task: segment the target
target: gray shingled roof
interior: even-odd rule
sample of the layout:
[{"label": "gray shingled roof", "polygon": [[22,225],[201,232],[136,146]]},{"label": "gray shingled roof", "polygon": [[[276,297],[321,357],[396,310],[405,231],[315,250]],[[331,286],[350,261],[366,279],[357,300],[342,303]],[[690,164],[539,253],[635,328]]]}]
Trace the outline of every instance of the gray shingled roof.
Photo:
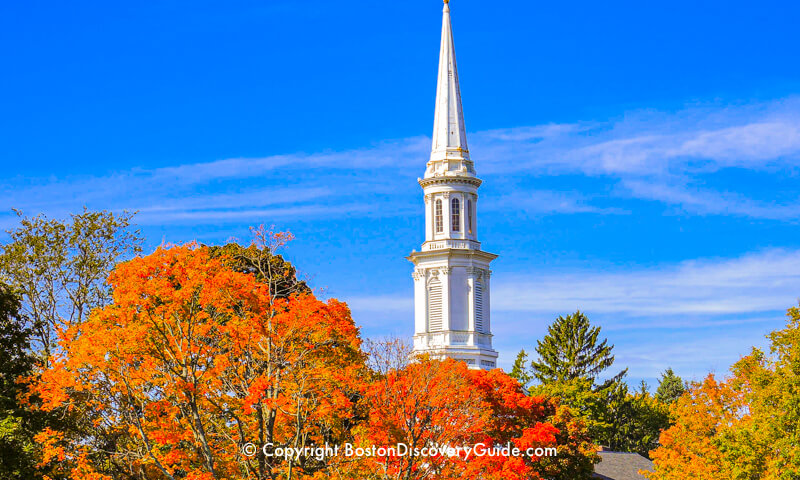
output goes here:
[{"label": "gray shingled roof", "polygon": [[632,453],[605,451],[599,452],[601,458],[601,462],[595,465],[595,472],[592,477],[593,479],[616,480],[642,480],[646,478],[638,473],[639,470],[646,470],[653,471],[653,463],[644,457],[636,453]]}]

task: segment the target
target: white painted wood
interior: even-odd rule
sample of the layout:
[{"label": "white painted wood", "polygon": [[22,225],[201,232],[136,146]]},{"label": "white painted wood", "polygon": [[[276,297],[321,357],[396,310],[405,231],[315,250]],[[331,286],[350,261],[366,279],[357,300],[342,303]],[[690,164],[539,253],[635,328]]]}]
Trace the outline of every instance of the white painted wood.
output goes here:
[{"label": "white painted wood", "polygon": [[[407,258],[414,263],[415,299],[415,325],[414,348],[416,353],[427,353],[434,357],[448,357],[463,360],[472,368],[495,368],[498,354],[492,347],[490,315],[490,262],[498,256],[482,251],[477,232],[477,190],[482,181],[477,177],[468,151],[456,62],[449,6],[445,0],[432,150],[424,176],[419,182],[423,189],[425,201],[425,239],[420,252],[414,252]],[[459,198],[459,232],[452,229],[452,198]],[[443,232],[436,232],[436,201],[442,201]],[[472,232],[468,232],[467,201],[471,201]],[[478,284],[482,290],[475,295]]]}]

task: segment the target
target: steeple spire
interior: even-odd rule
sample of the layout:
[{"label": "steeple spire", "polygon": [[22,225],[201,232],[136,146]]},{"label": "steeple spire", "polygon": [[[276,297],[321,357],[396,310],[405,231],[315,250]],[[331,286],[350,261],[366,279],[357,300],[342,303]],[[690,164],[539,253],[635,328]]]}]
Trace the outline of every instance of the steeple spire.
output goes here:
[{"label": "steeple spire", "polygon": [[464,175],[473,176],[474,172],[469,156],[456,61],[455,50],[450,15],[449,0],[444,0],[443,19],[434,126],[431,157],[425,177],[443,175]]}]

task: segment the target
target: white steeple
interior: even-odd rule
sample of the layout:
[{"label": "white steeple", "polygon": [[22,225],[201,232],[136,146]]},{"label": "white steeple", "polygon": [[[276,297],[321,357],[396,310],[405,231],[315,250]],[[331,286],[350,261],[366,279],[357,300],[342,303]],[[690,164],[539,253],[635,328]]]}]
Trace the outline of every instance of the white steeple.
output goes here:
[{"label": "white steeple", "polygon": [[482,251],[477,236],[477,190],[482,181],[476,177],[467,145],[448,0],[444,0],[444,9],[432,150],[424,177],[418,181],[424,190],[426,226],[425,239],[420,252],[414,252],[408,258],[415,266],[413,275],[415,286],[415,325],[414,350],[418,353],[426,353],[434,357],[448,357],[465,361],[472,368],[496,368],[497,352],[493,350],[490,317],[490,262],[498,256]]}]

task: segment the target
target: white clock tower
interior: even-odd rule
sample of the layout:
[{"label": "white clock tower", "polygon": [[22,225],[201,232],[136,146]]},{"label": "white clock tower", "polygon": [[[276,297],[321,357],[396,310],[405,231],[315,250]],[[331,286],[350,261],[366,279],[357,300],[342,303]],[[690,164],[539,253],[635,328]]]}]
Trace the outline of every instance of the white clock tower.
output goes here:
[{"label": "white clock tower", "polygon": [[415,288],[415,325],[414,348],[415,353],[427,353],[436,358],[447,357],[465,361],[470,368],[495,369],[498,354],[492,347],[490,312],[490,262],[498,256],[482,251],[477,236],[478,188],[482,181],[477,178],[467,145],[448,0],[444,0],[444,9],[432,151],[424,176],[419,182],[424,192],[426,226],[425,239],[420,252],[414,252],[408,258],[415,266],[413,275]]}]

